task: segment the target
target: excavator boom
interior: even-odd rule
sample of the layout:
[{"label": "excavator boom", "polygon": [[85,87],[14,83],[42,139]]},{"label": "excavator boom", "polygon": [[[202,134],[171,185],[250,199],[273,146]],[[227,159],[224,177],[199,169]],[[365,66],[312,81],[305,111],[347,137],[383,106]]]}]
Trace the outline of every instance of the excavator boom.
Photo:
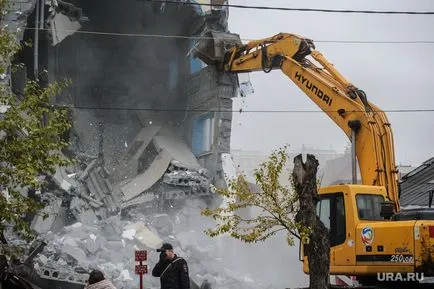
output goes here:
[{"label": "excavator boom", "polygon": [[[285,74],[318,106],[342,129],[355,146],[353,158],[358,161],[363,185],[382,186],[386,188],[389,201],[393,203],[395,213],[400,210],[398,191],[398,171],[395,165],[393,138],[389,122],[385,113],[367,99],[365,93],[350,82],[319,52],[315,48],[313,41],[295,34],[280,33],[271,37],[243,44],[237,34],[213,32],[207,32],[196,45],[192,51],[193,55],[208,64],[217,66],[222,72],[245,73],[256,71],[269,72],[273,69],[279,69]],[[307,59],[309,55],[313,60]]]}]

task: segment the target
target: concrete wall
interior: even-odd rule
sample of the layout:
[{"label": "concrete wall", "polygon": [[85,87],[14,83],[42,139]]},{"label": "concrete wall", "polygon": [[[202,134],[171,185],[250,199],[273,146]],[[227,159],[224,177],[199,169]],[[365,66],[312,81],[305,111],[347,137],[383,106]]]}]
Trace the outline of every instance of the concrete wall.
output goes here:
[{"label": "concrete wall", "polygon": [[222,166],[221,153],[230,153],[230,141],[232,118],[232,98],[236,96],[237,91],[236,89],[238,80],[236,75],[232,74],[219,73],[214,67],[205,67],[200,71],[188,77],[184,82],[184,91],[188,96],[187,117],[185,131],[185,138],[193,149],[195,122],[197,118],[205,114],[210,113],[214,116],[213,141],[210,151],[195,153],[201,165],[208,169],[213,177],[215,184],[219,186],[225,186]]}]

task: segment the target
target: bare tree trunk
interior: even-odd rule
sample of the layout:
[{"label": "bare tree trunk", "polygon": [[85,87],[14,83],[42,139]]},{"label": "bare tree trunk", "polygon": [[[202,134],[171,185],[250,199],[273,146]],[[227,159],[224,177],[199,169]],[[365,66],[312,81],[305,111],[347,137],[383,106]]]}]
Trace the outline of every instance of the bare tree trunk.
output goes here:
[{"label": "bare tree trunk", "polygon": [[330,260],[330,252],[329,233],[327,229],[316,214],[316,207],[319,200],[316,178],[318,162],[313,155],[308,154],[306,163],[303,163],[302,155],[298,155],[294,159],[293,180],[294,178],[295,191],[299,197],[300,209],[295,218],[295,220],[305,226],[313,229],[309,244],[305,245],[307,255],[309,262],[310,289],[324,289],[329,288]]},{"label": "bare tree trunk", "polygon": [[0,229],[0,244],[2,245],[0,255],[0,275],[3,274],[8,266],[8,261],[5,255],[5,252],[4,252],[8,243],[4,235],[4,233],[3,229]]}]

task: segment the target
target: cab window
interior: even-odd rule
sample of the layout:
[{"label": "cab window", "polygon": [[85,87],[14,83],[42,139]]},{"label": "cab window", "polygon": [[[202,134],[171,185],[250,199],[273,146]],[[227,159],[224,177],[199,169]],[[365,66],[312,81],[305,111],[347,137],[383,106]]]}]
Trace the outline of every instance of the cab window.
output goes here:
[{"label": "cab window", "polygon": [[385,220],[380,216],[381,210],[381,203],[384,202],[384,198],[382,195],[362,194],[358,194],[356,197],[356,201],[358,213],[359,220],[368,220],[372,221],[381,220]]},{"label": "cab window", "polygon": [[342,193],[331,194],[321,195],[320,198],[321,198],[317,205],[317,214],[320,218],[323,223],[330,233],[330,245],[333,246],[339,245],[345,242],[346,236],[345,208],[344,203],[344,197]]}]

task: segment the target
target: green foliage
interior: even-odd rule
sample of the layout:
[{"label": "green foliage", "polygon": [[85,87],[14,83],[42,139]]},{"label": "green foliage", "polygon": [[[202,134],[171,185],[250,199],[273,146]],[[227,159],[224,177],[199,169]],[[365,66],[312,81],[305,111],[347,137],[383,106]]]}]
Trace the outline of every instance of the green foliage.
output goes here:
[{"label": "green foliage", "polygon": [[[4,232],[7,227],[11,227],[25,242],[30,240],[34,237],[27,220],[23,218],[26,214],[39,213],[44,205],[26,196],[29,190],[40,191],[44,185],[44,176],[55,172],[56,167],[68,165],[72,162],[62,155],[61,150],[67,148],[70,144],[61,138],[70,128],[67,109],[51,105],[53,99],[65,86],[70,85],[68,81],[51,84],[47,87],[41,88],[36,82],[28,80],[26,85],[24,95],[20,101],[12,92],[8,83],[0,83],[0,235]],[[0,30],[0,73],[5,74],[13,70],[10,64],[10,59],[18,52],[21,47],[12,35],[5,30]],[[15,254],[20,247],[9,247],[4,248],[6,255]],[[2,1],[0,8],[4,8],[4,1]]]},{"label": "green foliage", "polygon": [[[252,192],[244,176],[240,175],[229,183],[228,188],[217,188],[216,192],[228,200],[227,205],[213,209],[207,208],[201,211],[203,216],[211,217],[218,223],[214,229],[208,229],[204,232],[211,237],[227,234],[232,237],[247,243],[255,243],[260,241],[264,241],[275,234],[280,231],[286,231],[288,245],[293,246],[295,237],[306,243],[311,232],[310,228],[307,228],[298,223],[294,219],[298,211],[297,203],[298,199],[294,191],[281,184],[280,179],[289,156],[287,150],[289,146],[285,146],[272,153],[267,161],[262,163],[255,171],[256,184],[260,187],[260,192]],[[260,212],[254,217],[246,218],[240,215],[240,210],[246,208],[257,208]],[[288,174],[289,180],[292,175]]]}]

